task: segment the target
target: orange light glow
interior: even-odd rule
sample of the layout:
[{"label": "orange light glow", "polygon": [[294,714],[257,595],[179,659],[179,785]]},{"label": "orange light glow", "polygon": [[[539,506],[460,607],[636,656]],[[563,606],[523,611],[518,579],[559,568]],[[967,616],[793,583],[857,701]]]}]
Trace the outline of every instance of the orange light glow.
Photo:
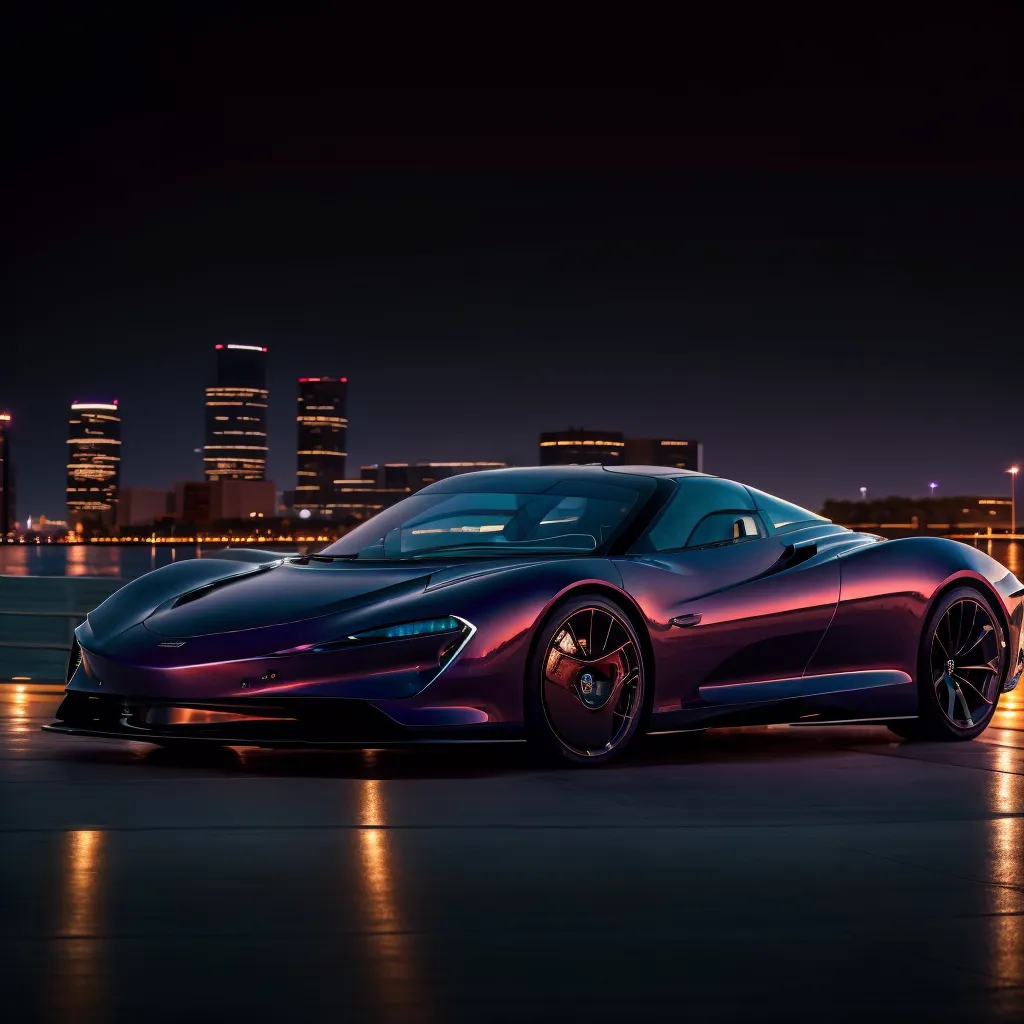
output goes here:
[{"label": "orange light glow", "polygon": [[103,877],[105,868],[104,832],[96,830],[73,830],[64,834],[63,853],[64,870],[61,874],[60,913],[59,933],[64,940],[64,968],[54,975],[55,1018],[63,1020],[93,1020],[102,1017],[104,957],[102,906]]}]

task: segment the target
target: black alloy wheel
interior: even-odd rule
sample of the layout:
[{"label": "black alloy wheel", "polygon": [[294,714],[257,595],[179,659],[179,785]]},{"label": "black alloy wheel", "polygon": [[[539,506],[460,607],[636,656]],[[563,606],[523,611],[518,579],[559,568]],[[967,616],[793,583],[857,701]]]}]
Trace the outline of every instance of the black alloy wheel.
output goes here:
[{"label": "black alloy wheel", "polygon": [[626,613],[616,603],[596,595],[585,595],[559,605],[542,625],[528,674],[525,698],[528,735],[535,748],[556,761],[592,765],[606,762],[624,750],[636,734],[648,710],[647,678],[642,647],[635,629]]},{"label": "black alloy wheel", "polygon": [[893,730],[910,738],[953,740],[973,739],[987,727],[996,708],[1007,665],[1007,648],[1000,619],[988,599],[977,589],[963,587],[946,594],[933,610],[923,635],[919,661],[919,718],[913,721],[893,723]]}]

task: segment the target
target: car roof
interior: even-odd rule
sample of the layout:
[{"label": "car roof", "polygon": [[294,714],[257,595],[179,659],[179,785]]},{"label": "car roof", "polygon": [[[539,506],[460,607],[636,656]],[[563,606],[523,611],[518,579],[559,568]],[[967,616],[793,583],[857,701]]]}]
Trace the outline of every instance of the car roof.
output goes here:
[{"label": "car roof", "polygon": [[520,467],[475,471],[471,474],[460,474],[440,480],[424,489],[434,491],[449,490],[458,485],[467,486],[466,478],[471,475],[475,481],[486,481],[490,485],[499,480],[512,491],[518,486],[530,491],[561,481],[574,480],[610,483],[609,475],[653,478],[660,477],[697,477],[710,475],[671,467],[645,466],[641,465],[608,467],[597,464]]},{"label": "car roof", "polygon": [[696,477],[713,476],[710,474],[673,467],[638,465],[628,465],[626,466],[606,466],[600,467],[611,473],[624,473],[643,476]]}]

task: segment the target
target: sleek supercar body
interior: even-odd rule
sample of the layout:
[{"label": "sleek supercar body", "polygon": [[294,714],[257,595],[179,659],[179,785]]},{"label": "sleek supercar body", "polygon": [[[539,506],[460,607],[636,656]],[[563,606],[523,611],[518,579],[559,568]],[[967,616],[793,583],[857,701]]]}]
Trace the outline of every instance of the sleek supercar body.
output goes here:
[{"label": "sleek supercar body", "polygon": [[1024,664],[1021,633],[1024,587],[1002,565],[972,547],[938,538],[883,539],[851,531],[757,490],[714,477],[658,468],[578,466],[480,472],[437,482],[355,529],[319,555],[297,557],[244,549],[172,564],[129,583],[92,612],[76,634],[65,698],[49,730],[175,743],[283,746],[529,739],[549,755],[594,764],[624,749],[637,733],[773,722],[879,721],[904,735],[967,740],[987,726],[1001,692],[1015,687]]}]

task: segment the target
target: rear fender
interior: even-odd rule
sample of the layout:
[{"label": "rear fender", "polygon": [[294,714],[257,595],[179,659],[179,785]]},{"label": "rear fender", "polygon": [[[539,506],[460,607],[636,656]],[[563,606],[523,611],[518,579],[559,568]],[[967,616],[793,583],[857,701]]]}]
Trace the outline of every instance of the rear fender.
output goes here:
[{"label": "rear fender", "polygon": [[952,587],[972,585],[990,597],[1003,618],[1009,647],[1019,656],[1021,608],[1020,584],[1006,568],[981,551],[961,543],[940,538],[906,538],[861,547],[840,555],[841,593],[835,617],[805,672],[810,674],[871,669],[897,669],[916,679],[920,637],[934,602]]}]

